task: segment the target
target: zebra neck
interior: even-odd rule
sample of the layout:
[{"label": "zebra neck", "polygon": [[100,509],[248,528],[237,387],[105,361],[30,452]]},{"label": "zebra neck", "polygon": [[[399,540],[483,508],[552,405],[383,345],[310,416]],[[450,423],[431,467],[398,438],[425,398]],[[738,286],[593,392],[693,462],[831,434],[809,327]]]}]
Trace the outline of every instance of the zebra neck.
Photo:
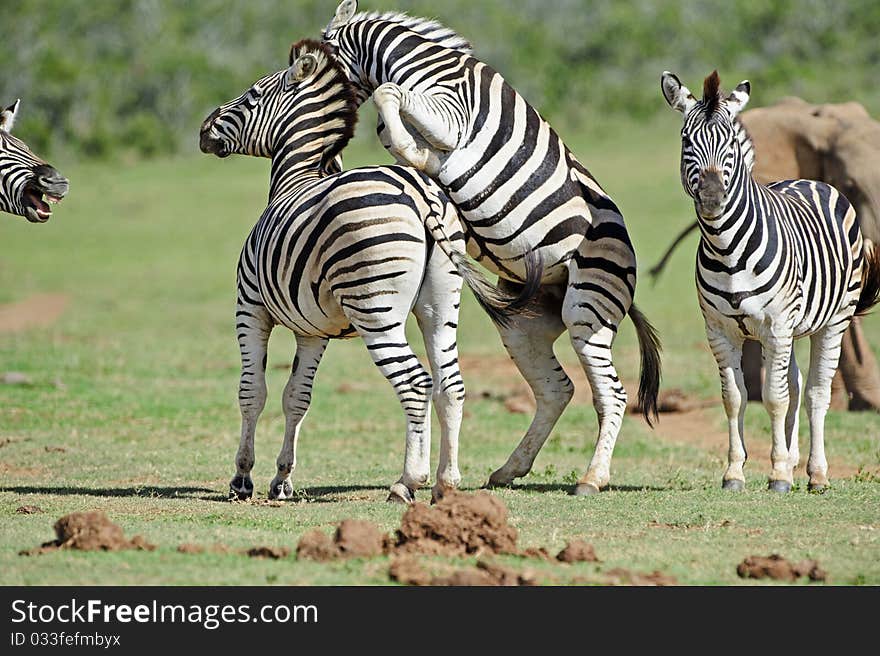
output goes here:
[{"label": "zebra neck", "polygon": [[307,153],[304,149],[291,151],[281,147],[273,156],[270,177],[270,199],[280,194],[299,190],[324,177],[322,165],[323,155],[323,148],[317,152],[310,148]]},{"label": "zebra neck", "polygon": [[752,178],[748,169],[742,168],[733,179],[724,211],[717,219],[706,219],[697,214],[701,235],[701,247],[714,255],[722,258],[734,255],[735,251],[754,238],[759,238],[767,229],[768,213],[760,211],[763,201],[762,187]]}]

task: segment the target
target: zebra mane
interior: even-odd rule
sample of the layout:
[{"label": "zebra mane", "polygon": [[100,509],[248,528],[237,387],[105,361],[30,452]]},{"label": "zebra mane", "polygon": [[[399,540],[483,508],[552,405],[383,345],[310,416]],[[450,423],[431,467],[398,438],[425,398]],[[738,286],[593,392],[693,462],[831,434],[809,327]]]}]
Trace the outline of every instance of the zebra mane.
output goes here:
[{"label": "zebra mane", "polygon": [[738,143],[739,142],[745,166],[751,174],[753,171],[755,163],[755,152],[754,143],[744,123],[737,116],[733,122],[735,132]]},{"label": "zebra mane", "polygon": [[711,116],[718,108],[721,100],[720,83],[720,78],[716,69],[710,75],[705,78],[703,89],[703,97],[702,101],[704,110],[707,116]]},{"label": "zebra mane", "polygon": [[354,135],[357,119],[358,100],[355,88],[334,56],[330,47],[320,42],[309,39],[305,39],[292,44],[289,51],[289,65],[292,65],[296,58],[306,53],[315,55],[319,63],[319,72],[329,71],[331,76],[325,86],[340,86],[339,98],[344,107],[335,112],[337,118],[342,119],[344,123],[338,137],[324,152],[322,158],[322,169],[326,172],[337,172],[342,169],[335,160],[350,141]]},{"label": "zebra mane", "polygon": [[346,25],[351,25],[370,20],[378,20],[398,24],[418,34],[424,38],[439,45],[468,54],[472,53],[472,46],[469,42],[454,31],[446,27],[436,20],[422,17],[414,17],[402,12],[386,12],[375,11],[358,13]]}]

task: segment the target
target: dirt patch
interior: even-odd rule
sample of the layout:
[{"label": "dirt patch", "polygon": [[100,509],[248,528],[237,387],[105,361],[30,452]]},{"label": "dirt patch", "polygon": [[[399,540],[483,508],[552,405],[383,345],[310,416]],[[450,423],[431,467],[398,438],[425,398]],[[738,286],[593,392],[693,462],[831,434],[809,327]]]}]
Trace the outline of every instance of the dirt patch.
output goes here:
[{"label": "dirt patch", "polygon": [[62,294],[38,294],[16,303],[0,305],[0,333],[11,333],[24,331],[29,329],[49,326],[59,319],[65,310],[69,302],[69,296]]},{"label": "dirt patch", "polygon": [[45,446],[43,450],[47,453],[67,453],[67,448],[59,446]]},{"label": "dirt patch", "polygon": [[324,562],[336,559],[340,557],[340,552],[338,548],[331,538],[325,533],[317,528],[307,532],[301,537],[296,550],[297,559],[303,559],[314,560],[320,562]]},{"label": "dirt patch", "polygon": [[0,379],[1,383],[7,385],[20,385],[25,386],[32,385],[33,381],[29,376],[23,373],[11,371],[13,372],[5,372]]},{"label": "dirt patch", "polygon": [[485,491],[480,491],[475,494],[456,492],[447,493],[436,506],[415,503],[407,509],[402,518],[393,547],[396,552],[436,555],[468,555],[489,553],[516,554],[517,529],[509,525],[507,507],[496,497]]},{"label": "dirt patch", "polygon": [[20,555],[33,555],[63,549],[90,551],[115,551],[131,549],[153,551],[155,547],[138,534],[130,540],[125,538],[122,528],[110,521],[104,513],[99,511],[73,513],[60,518],[54,525],[56,539],[43,544],[39,548],[20,552]]},{"label": "dirt patch", "polygon": [[614,568],[604,573],[606,578],[605,583],[609,585],[654,586],[672,586],[677,585],[677,580],[673,577],[656,570],[650,573],[643,573],[635,572],[622,568]]},{"label": "dirt patch", "polygon": [[590,544],[582,540],[572,540],[557,554],[556,559],[561,562],[567,563],[582,562],[600,562],[594,551],[594,547]]},{"label": "dirt patch", "polygon": [[491,561],[480,561],[473,567],[455,569],[444,574],[435,576],[428,572],[418,560],[411,556],[404,556],[394,560],[389,569],[389,579],[408,585],[425,586],[526,586],[537,584],[536,575],[530,570],[518,571]]},{"label": "dirt patch", "polygon": [[287,558],[290,554],[290,549],[286,547],[264,546],[254,547],[247,550],[246,553],[249,557],[275,559],[275,560]]},{"label": "dirt patch", "polygon": [[40,507],[33,505],[24,505],[17,508],[15,512],[18,514],[38,514],[44,512]]},{"label": "dirt patch", "polygon": [[[720,406],[720,401],[715,399],[706,399],[686,394],[685,392],[678,388],[673,388],[666,390],[660,390],[658,397],[658,409],[660,413],[676,413],[691,412],[699,409]],[[640,414],[642,410],[638,403],[632,403],[627,405],[627,412],[634,414]]]},{"label": "dirt patch", "polygon": [[812,581],[827,581],[827,572],[819,566],[818,562],[814,560],[805,560],[794,564],[776,553],[767,557],[761,556],[750,556],[744,559],[737,567],[737,573],[741,578],[768,579],[792,582],[806,576]]}]

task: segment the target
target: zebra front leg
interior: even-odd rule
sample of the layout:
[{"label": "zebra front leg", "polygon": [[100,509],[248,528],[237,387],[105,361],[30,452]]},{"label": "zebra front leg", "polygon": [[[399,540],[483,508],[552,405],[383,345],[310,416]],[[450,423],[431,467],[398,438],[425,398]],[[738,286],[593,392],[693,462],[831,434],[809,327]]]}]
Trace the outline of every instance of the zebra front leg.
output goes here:
[{"label": "zebra front leg", "polygon": [[731,491],[741,491],[745,489],[745,478],[743,470],[747,457],[744,441],[744,416],[748,394],[742,367],[743,339],[732,339],[727,333],[720,329],[716,329],[707,324],[707,335],[710,347],[719,369],[723,404],[728,423],[729,446],[728,451],[728,465],[723,477],[722,488]]},{"label": "zebra front leg", "polygon": [[810,365],[806,386],[805,397],[810,429],[810,453],[807,465],[807,472],[809,476],[809,490],[814,491],[823,491],[828,484],[828,468],[824,445],[824,423],[831,399],[831,382],[838,365],[841,349],[841,343],[846,325],[837,324],[833,326],[828,326],[811,336]]},{"label": "zebra front leg", "polygon": [[244,500],[252,497],[254,488],[251,475],[255,460],[254,437],[257,421],[265,405],[266,395],[265,369],[267,353],[267,344],[273,325],[272,321],[264,307],[239,302],[236,315],[237,325],[237,333],[241,358],[241,370],[239,390],[239,402],[242,419],[240,444],[235,458],[236,474],[230,483],[229,490],[230,498]]},{"label": "zebra front leg", "polygon": [[790,492],[793,481],[793,472],[789,457],[787,426],[790,405],[789,384],[789,372],[792,355],[792,338],[788,336],[774,336],[762,342],[765,377],[762,389],[762,397],[764,405],[770,417],[772,438],[771,461],[772,469],[769,480],[769,489],[776,492]]},{"label": "zebra front leg", "polygon": [[430,482],[430,411],[433,386],[431,375],[424,368],[408,344],[402,322],[395,329],[380,333],[361,332],[369,353],[376,365],[393,387],[406,416],[406,446],[403,475],[390,489],[389,502],[413,503],[416,490]]},{"label": "zebra front leg", "polygon": [[[384,144],[399,161],[433,176],[438,174],[443,162],[437,151],[449,151],[457,147],[461,134],[444,115],[441,104],[429,95],[408,91],[393,83],[386,83],[379,86],[373,94],[373,99],[385,128],[380,134]],[[403,122],[411,124],[429,146],[420,147]]]},{"label": "zebra front leg", "polygon": [[328,342],[327,338],[296,336],[297,347],[290,376],[283,392],[282,403],[286,419],[284,441],[276,462],[277,472],[270,485],[268,495],[269,499],[289,499],[293,494],[291,478],[296,465],[296,451],[301,424],[309,408],[315,375]]},{"label": "zebra front leg", "polygon": [[[490,488],[509,485],[517,478],[524,476],[531,471],[534,461],[556,423],[573,396],[574,386],[553,352],[553,343],[566,328],[560,317],[560,289],[545,287],[529,306],[529,313],[513,316],[508,327],[496,326],[507,351],[531,389],[536,401],[536,413],[527,431],[516,448],[510,455],[504,465],[492,473],[486,486]],[[514,293],[518,291],[513,283],[501,280],[498,287]]]}]

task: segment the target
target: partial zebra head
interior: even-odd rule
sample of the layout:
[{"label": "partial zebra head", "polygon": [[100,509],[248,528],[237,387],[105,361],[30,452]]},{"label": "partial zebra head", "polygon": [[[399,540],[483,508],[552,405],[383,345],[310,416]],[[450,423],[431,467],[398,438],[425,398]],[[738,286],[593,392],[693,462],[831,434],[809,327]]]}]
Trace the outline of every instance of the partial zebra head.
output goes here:
[{"label": "partial zebra head", "polygon": [[23,217],[34,223],[44,223],[51,217],[52,211],[48,203],[57,203],[68,193],[69,183],[58,171],[32,153],[26,144],[11,134],[12,127],[18,114],[20,99],[0,113],[0,211]]},{"label": "partial zebra head", "polygon": [[317,41],[305,40],[291,46],[288,68],[261,78],[240,96],[214,110],[201,125],[200,146],[202,152],[224,157],[233,153],[272,158],[280,148],[310,149],[320,155],[321,167],[326,173],[341,170],[338,155],[353,135],[357,109],[353,92],[347,78],[333,59],[327,47]]},{"label": "partial zebra head", "polygon": [[744,131],[735,119],[749,101],[750,85],[748,81],[741,82],[731,94],[725,97],[721,92],[719,74],[715,71],[704,79],[702,99],[698,100],[681,82],[677,76],[665,71],[661,78],[662,92],[669,105],[683,115],[681,162],[681,181],[686,192],[694,199],[698,213],[705,219],[716,219],[724,212],[732,182],[736,174],[750,175],[750,161],[744,160],[743,139]]}]

